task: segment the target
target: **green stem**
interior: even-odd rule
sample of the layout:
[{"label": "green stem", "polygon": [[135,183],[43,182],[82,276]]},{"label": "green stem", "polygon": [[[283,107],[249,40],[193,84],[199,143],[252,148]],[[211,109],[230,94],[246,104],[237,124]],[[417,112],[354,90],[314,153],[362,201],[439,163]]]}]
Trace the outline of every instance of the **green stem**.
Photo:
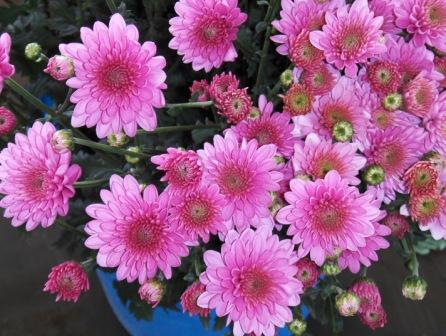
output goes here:
[{"label": "green stem", "polygon": [[413,236],[411,232],[409,235],[408,242],[408,244],[410,255],[411,264],[412,268],[412,275],[417,276],[419,276],[419,263],[416,252],[414,248],[413,241]]},{"label": "green stem", "polygon": [[362,266],[361,271],[361,275],[362,277],[366,277],[367,276],[367,272],[368,268],[366,266]]},{"label": "green stem", "polygon": [[84,269],[88,270],[91,263],[92,264],[94,261],[95,263],[96,257],[90,257],[88,258],[80,263],[80,264]]},{"label": "green stem", "polygon": [[127,155],[132,157],[136,157],[144,159],[148,158],[149,154],[145,153],[139,153],[126,150],[121,148],[115,147],[110,146],[102,143],[95,142],[90,140],[82,139],[74,137],[73,140],[74,143],[80,145],[99,150],[105,152],[117,154],[122,155]]},{"label": "green stem", "polygon": [[70,99],[71,95],[72,94],[74,90],[71,88],[69,88],[69,89],[66,96],[64,101],[62,105],[58,108],[57,113],[62,113],[66,110],[70,103]]},{"label": "green stem", "polygon": [[173,126],[159,127],[152,131],[146,131],[141,129],[137,130],[138,134],[147,134],[151,135],[156,134],[161,134],[173,132],[189,131],[197,129],[217,129],[222,128],[222,125],[218,124],[200,124],[196,125],[189,125]]},{"label": "green stem", "polygon": [[213,101],[207,101],[203,102],[193,102],[179,103],[167,104],[166,103],[165,108],[203,108],[212,106],[214,104]]},{"label": "green stem", "polygon": [[118,9],[114,1],[115,0],[106,0],[107,5],[112,13],[116,13],[118,10]]},{"label": "green stem", "polygon": [[100,178],[102,179],[98,179],[81,181],[74,183],[74,186],[76,189],[89,188],[100,186],[109,181],[109,178]]},{"label": "green stem", "polygon": [[76,233],[85,237],[87,234],[83,231],[77,228],[72,226],[64,221],[60,219],[55,222],[55,223],[62,228],[66,230],[71,232]]}]

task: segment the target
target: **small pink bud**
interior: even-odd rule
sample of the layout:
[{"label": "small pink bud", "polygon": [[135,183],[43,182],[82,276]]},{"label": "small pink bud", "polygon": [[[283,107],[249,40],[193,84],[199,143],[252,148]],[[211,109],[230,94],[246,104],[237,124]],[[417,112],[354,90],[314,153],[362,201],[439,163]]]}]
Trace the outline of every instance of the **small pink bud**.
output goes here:
[{"label": "small pink bud", "polygon": [[12,132],[14,129],[16,125],[16,118],[14,114],[10,111],[4,107],[0,106],[0,135],[6,135]]},{"label": "small pink bud", "polygon": [[47,67],[43,72],[47,73],[55,79],[61,81],[66,80],[74,76],[74,67],[73,60],[67,56],[61,55],[56,55],[51,57],[48,62]]},{"label": "small pink bud", "polygon": [[151,305],[152,305],[153,308],[157,306],[160,302],[164,294],[165,288],[162,282],[159,281],[155,279],[151,279],[140,286],[138,293],[139,293],[141,299]]}]

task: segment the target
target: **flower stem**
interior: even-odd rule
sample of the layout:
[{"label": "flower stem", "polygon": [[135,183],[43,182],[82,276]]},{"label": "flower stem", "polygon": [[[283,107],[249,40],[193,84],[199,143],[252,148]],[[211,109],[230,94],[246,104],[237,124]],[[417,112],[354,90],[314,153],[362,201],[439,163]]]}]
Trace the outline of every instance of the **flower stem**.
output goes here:
[{"label": "flower stem", "polygon": [[207,101],[203,102],[195,102],[177,103],[167,104],[166,103],[165,108],[203,108],[212,106],[214,104],[213,101]]},{"label": "flower stem", "polygon": [[81,181],[74,183],[74,187],[77,189],[90,188],[100,186],[109,181],[109,178],[101,178],[103,179],[98,179]]},{"label": "flower stem", "polygon": [[410,257],[412,270],[412,275],[417,276],[419,276],[419,261],[418,261],[416,252],[414,248],[413,241],[413,236],[411,232],[409,235],[408,241],[408,245],[410,253]]},{"label": "flower stem", "polygon": [[62,105],[61,104],[57,111],[58,114],[63,113],[67,108],[69,106],[71,94],[72,94],[74,90],[71,88],[70,87],[67,93],[66,97]]},{"label": "flower stem", "polygon": [[197,129],[218,129],[222,128],[222,125],[218,124],[200,124],[196,125],[189,125],[171,126],[159,127],[152,131],[146,131],[141,129],[137,131],[139,135],[140,134],[161,134],[173,132],[189,131]]},{"label": "flower stem", "polygon": [[118,9],[114,1],[115,0],[106,0],[107,5],[112,13],[116,13],[118,10]]},{"label": "flower stem", "polygon": [[106,152],[122,155],[127,155],[132,157],[136,157],[144,159],[147,159],[149,155],[148,153],[135,152],[129,151],[125,149],[114,147],[101,143],[95,142],[90,140],[82,139],[74,137],[73,140],[74,143],[80,145]]},{"label": "flower stem", "polygon": [[55,223],[62,228],[66,230],[71,232],[76,233],[84,237],[88,235],[83,231],[73,226],[60,219],[55,222]]}]

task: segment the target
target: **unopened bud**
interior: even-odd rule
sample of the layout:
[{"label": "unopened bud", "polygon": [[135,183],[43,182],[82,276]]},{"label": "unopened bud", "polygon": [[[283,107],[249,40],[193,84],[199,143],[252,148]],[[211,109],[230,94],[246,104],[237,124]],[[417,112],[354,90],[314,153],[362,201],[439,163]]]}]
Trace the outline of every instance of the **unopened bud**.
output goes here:
[{"label": "unopened bud", "polygon": [[33,61],[39,62],[41,59],[41,55],[42,49],[39,43],[34,42],[26,45],[24,53],[27,58]]},{"label": "unopened bud", "polygon": [[419,300],[423,300],[426,294],[428,286],[427,282],[422,278],[418,276],[411,276],[406,278],[403,282],[402,287],[402,292],[403,296],[409,299],[418,301]]},{"label": "unopened bud", "polygon": [[74,149],[73,134],[71,129],[62,129],[64,130],[59,130],[54,133],[52,139],[52,143],[55,149],[60,152],[69,151],[75,150]]}]

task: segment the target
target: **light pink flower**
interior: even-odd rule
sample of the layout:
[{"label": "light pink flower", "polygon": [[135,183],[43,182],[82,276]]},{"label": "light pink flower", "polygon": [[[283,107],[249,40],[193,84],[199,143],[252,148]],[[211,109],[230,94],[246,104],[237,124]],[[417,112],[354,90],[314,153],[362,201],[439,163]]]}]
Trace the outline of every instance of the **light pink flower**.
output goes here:
[{"label": "light pink flower", "polygon": [[426,44],[437,48],[443,51],[446,51],[446,2],[443,0],[405,0],[395,7],[396,20],[396,24],[398,27],[406,29],[409,33],[413,35],[412,39],[416,47],[420,47]]},{"label": "light pink flower", "polygon": [[324,263],[326,257],[335,254],[336,250],[342,250],[358,251],[367,244],[367,238],[375,234],[374,223],[381,218],[381,212],[373,194],[368,192],[362,195],[357,188],[349,186],[347,181],[342,179],[337,171],[333,170],[326,174],[324,179],[319,179],[315,181],[305,181],[298,179],[293,179],[290,183],[291,191],[284,194],[289,205],[281,209],[275,218],[278,222],[284,224],[289,224],[288,235],[293,236],[293,243],[299,244],[297,257],[301,258],[307,255],[320,266]]},{"label": "light pink flower", "polygon": [[322,179],[329,171],[336,170],[342,178],[352,185],[358,185],[361,181],[357,178],[358,172],[366,165],[366,159],[361,155],[357,154],[358,146],[351,143],[334,143],[330,140],[328,141],[320,138],[317,134],[311,133],[306,138],[304,143],[297,143],[294,148],[294,152],[292,160],[295,174],[304,174],[308,175],[314,179]]},{"label": "light pink flower", "polygon": [[197,95],[197,101],[200,102],[208,101],[210,99],[209,84],[206,80],[203,80],[199,81],[195,80],[190,88],[190,93],[191,91],[192,96]]},{"label": "light pink flower", "polygon": [[384,217],[383,224],[389,227],[391,231],[391,235],[397,237],[398,239],[402,239],[407,232],[408,232],[410,228],[408,218],[398,213],[390,213],[385,218]]},{"label": "light pink flower", "polygon": [[0,106],[0,135],[3,136],[8,134],[12,132],[16,126],[17,121],[15,116],[11,111],[6,108],[2,106]]},{"label": "light pink flower", "polygon": [[0,93],[2,92],[4,84],[4,80],[14,75],[15,69],[14,65],[10,64],[10,60],[9,55],[11,47],[11,38],[8,33],[4,33],[0,35]]},{"label": "light pink flower", "polygon": [[225,196],[226,204],[222,212],[223,219],[234,224],[239,231],[251,225],[256,226],[262,225],[265,219],[271,219],[268,207],[271,203],[270,192],[279,190],[279,182],[283,175],[276,171],[276,163],[274,159],[277,148],[273,145],[266,145],[259,147],[256,140],[238,142],[236,136],[229,129],[224,138],[219,135],[214,136],[213,145],[205,142],[203,150],[197,151],[203,162],[204,172],[204,183],[208,184],[215,183],[219,186],[221,193]]},{"label": "light pink flower", "polygon": [[370,10],[374,13],[375,17],[382,16],[384,20],[381,28],[384,33],[394,34],[398,34],[402,31],[395,24],[396,17],[394,11],[395,7],[399,6],[403,0],[371,0],[369,3]]},{"label": "light pink flower", "polygon": [[303,258],[298,260],[296,264],[297,270],[296,278],[303,284],[303,289],[305,290],[314,286],[317,282],[319,275],[319,271],[317,266],[314,262],[307,258]]},{"label": "light pink flower", "polygon": [[252,332],[258,335],[274,336],[276,327],[283,327],[294,318],[289,306],[297,306],[300,302],[299,295],[302,291],[302,285],[295,277],[297,270],[295,265],[297,258],[290,240],[284,240],[280,241],[278,236],[271,233],[271,229],[265,226],[256,230],[246,229],[240,234],[233,230],[229,232],[221,249],[221,253],[209,250],[205,252],[204,259],[206,266],[205,272],[201,274],[200,281],[206,286],[206,290],[198,299],[198,305],[203,308],[216,309],[216,314],[221,317],[228,315],[228,323],[234,322],[233,332],[235,336],[241,336]]},{"label": "light pink flower", "polygon": [[433,150],[438,151],[441,155],[446,156],[446,91],[440,94],[433,107],[423,121],[424,126],[428,135],[428,147]]},{"label": "light pink flower", "polygon": [[278,154],[282,155],[287,158],[290,158],[293,152],[293,146],[295,142],[292,132],[294,127],[291,123],[291,117],[286,113],[273,112],[274,108],[272,103],[267,101],[265,96],[261,95],[258,102],[260,113],[260,117],[253,120],[251,119],[245,120],[232,127],[232,131],[236,134],[239,140],[243,139],[243,138],[247,140],[256,139],[259,145],[272,144],[276,145]]},{"label": "light pink flower", "polygon": [[210,95],[214,102],[219,103],[221,102],[224,93],[233,91],[239,89],[239,81],[236,76],[230,72],[228,73],[222,73],[214,76],[211,81],[209,89]]},{"label": "light pink flower", "polygon": [[302,71],[301,81],[306,87],[310,88],[314,95],[322,95],[327,93],[331,91],[334,87],[335,83],[339,78],[339,72],[331,66],[327,64],[322,63],[315,66],[308,70]]},{"label": "light pink flower", "polygon": [[152,306],[154,308],[159,304],[163,297],[165,290],[164,285],[159,281],[155,279],[151,279],[151,280],[144,282],[140,287],[138,291],[141,300]]},{"label": "light pink flower", "polygon": [[86,272],[80,264],[74,261],[67,261],[56,266],[52,267],[50,274],[48,275],[48,279],[44,286],[43,291],[49,292],[52,294],[57,294],[56,299],[56,303],[60,300],[77,302],[80,295],[84,292],[88,291],[90,287],[88,278]]},{"label": "light pink flower", "polygon": [[326,13],[325,18],[327,24],[322,27],[322,31],[314,31],[310,33],[310,40],[313,45],[324,52],[327,62],[334,65],[340,70],[345,69],[347,75],[351,77],[355,77],[357,72],[357,64],[367,62],[369,58],[385,52],[386,48],[384,41],[381,41],[382,34],[381,27],[383,23],[383,17],[374,17],[368,6],[367,0],[356,0],[350,7],[346,5],[337,9],[336,14],[329,12]]},{"label": "light pink flower", "polygon": [[53,224],[57,216],[63,216],[67,215],[69,208],[68,200],[75,195],[74,184],[82,174],[79,166],[75,164],[71,165],[71,152],[67,151],[62,153],[55,149],[52,143],[53,134],[57,131],[49,121],[44,124],[37,120],[28,131],[26,135],[18,133],[15,137],[15,143],[9,143],[7,148],[4,148],[0,154],[0,193],[5,195],[0,202],[0,207],[5,209],[4,216],[12,219],[12,225],[16,227],[26,223],[26,230],[31,231],[39,225],[46,228]]},{"label": "light pink flower", "polygon": [[366,310],[367,306],[373,305],[377,306],[381,306],[381,295],[378,287],[373,280],[366,278],[360,278],[355,281],[349,290],[355,294],[360,298],[361,302],[359,312],[362,312]]},{"label": "light pink flower", "polygon": [[446,57],[435,57],[434,60],[435,69],[444,76],[440,83],[439,83],[442,88],[446,88]]},{"label": "light pink flower", "polygon": [[246,119],[249,115],[251,111],[252,107],[252,101],[250,96],[249,96],[246,88],[242,89],[236,89],[232,91],[228,91],[223,93],[220,97],[218,103],[215,104],[218,109],[218,113],[226,118],[228,123],[232,124],[236,124]]},{"label": "light pink flower", "polygon": [[234,46],[234,41],[236,40],[239,27],[247,19],[247,15],[241,12],[238,6],[238,0],[180,0],[175,5],[175,11],[179,15],[169,20],[170,25],[169,30],[173,37],[169,44],[169,47],[177,50],[178,54],[183,56],[183,63],[192,63],[192,67],[196,71],[203,69],[208,72],[213,68],[219,68],[225,62],[232,62],[238,56]]},{"label": "light pink flower", "polygon": [[161,108],[166,104],[161,90],[166,88],[165,80],[167,76],[163,70],[166,62],[163,56],[156,56],[156,45],[152,42],[145,42],[141,45],[138,41],[139,34],[135,25],[127,25],[120,14],[113,14],[108,27],[101,22],[95,22],[92,30],[86,27],[81,27],[81,39],[83,43],[60,44],[59,48],[62,54],[70,57],[74,60],[75,77],[69,79],[66,83],[69,87],[76,89],[69,100],[76,105],[73,112],[71,122],[74,127],[79,127],[83,126],[92,127],[96,125],[96,132],[99,138],[103,138],[112,133],[118,134],[123,130],[128,136],[135,136],[138,125],[149,132],[156,128],[157,122],[154,107]]},{"label": "light pink flower", "polygon": [[391,112],[386,110],[381,107],[379,107],[372,110],[369,128],[372,130],[380,129],[384,130],[390,127],[415,127],[419,125],[420,119],[413,115],[399,110]]},{"label": "light pink flower", "polygon": [[188,255],[188,250],[181,235],[175,231],[169,223],[167,218],[168,206],[168,198],[166,194],[159,195],[154,185],[150,185],[144,189],[141,196],[140,187],[136,179],[129,174],[122,178],[114,174],[110,179],[110,190],[101,190],[101,198],[104,204],[91,204],[86,209],[87,214],[94,219],[86,224],[85,231],[91,236],[84,242],[88,248],[99,250],[96,258],[99,266],[104,267],[118,267],[116,273],[118,281],[125,279],[129,282],[134,282],[137,278],[140,284],[154,277],[159,269],[168,280],[172,277],[172,267],[178,267],[181,262],[180,258]]},{"label": "light pink flower", "polygon": [[48,60],[47,66],[44,70],[45,73],[47,73],[56,80],[63,81],[73,77],[74,73],[74,67],[73,60],[69,57],[62,55],[55,55]]},{"label": "light pink flower", "polygon": [[438,93],[437,89],[438,83],[425,77],[425,73],[421,72],[412,80],[405,86],[404,91],[404,104],[407,111],[421,118],[427,115],[427,114],[431,109],[436,100]]},{"label": "light pink flower", "polygon": [[402,193],[406,193],[406,189],[403,182],[402,177],[405,171],[413,164],[419,160],[426,150],[425,141],[426,143],[426,134],[422,128],[418,127],[389,127],[383,130],[369,131],[367,135],[368,139],[364,151],[368,165],[378,165],[383,169],[385,174],[384,181],[376,186],[369,186],[368,188],[377,192],[378,198],[383,200],[387,204],[396,198],[396,192]]},{"label": "light pink flower", "polygon": [[188,312],[190,316],[197,315],[202,317],[206,317],[209,315],[210,309],[198,306],[197,301],[199,296],[205,292],[205,287],[200,281],[196,281],[189,286],[183,293],[180,298],[181,304],[183,308],[183,312]]}]

